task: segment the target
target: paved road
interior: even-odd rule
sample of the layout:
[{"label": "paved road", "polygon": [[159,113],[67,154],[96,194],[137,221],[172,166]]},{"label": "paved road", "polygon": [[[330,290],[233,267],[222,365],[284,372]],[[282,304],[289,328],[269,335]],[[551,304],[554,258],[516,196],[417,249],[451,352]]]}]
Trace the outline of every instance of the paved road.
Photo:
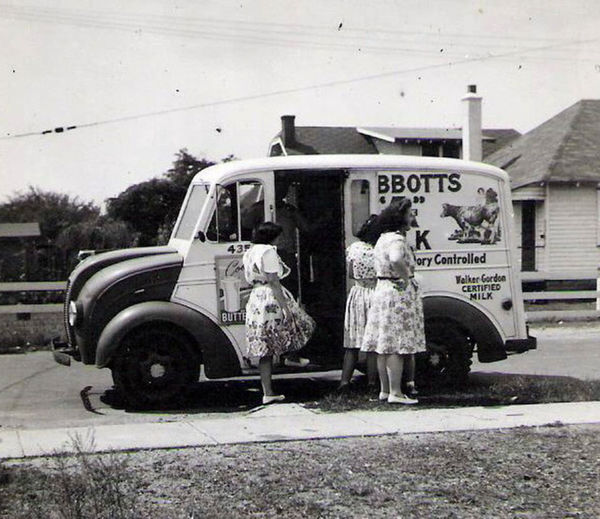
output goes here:
[{"label": "paved road", "polygon": [[540,325],[533,328],[530,333],[538,338],[538,349],[521,355],[512,355],[507,359],[498,363],[484,364],[474,362],[472,370],[476,372],[483,372],[488,373],[495,372],[557,376],[570,376],[585,380],[600,379],[600,323],[574,323],[561,325]]},{"label": "paved road", "polygon": [[[179,412],[128,412],[103,402],[100,397],[112,387],[110,372],[75,363],[70,369],[56,364],[48,351],[20,355],[0,355],[0,426],[4,429],[37,429],[63,427],[80,427],[147,422],[179,421],[191,418],[234,416],[241,411],[247,411],[259,404],[258,380],[214,381],[202,381],[195,386],[191,399],[192,407]],[[531,332],[538,337],[538,350],[514,356],[502,362],[484,365],[475,363],[472,370],[477,373],[515,373],[575,377],[583,379],[600,378],[600,324],[588,325],[538,328]],[[286,377],[278,381],[278,385],[292,402],[305,402],[316,399],[333,389],[340,372],[331,372],[327,374],[305,377],[300,381]]]}]

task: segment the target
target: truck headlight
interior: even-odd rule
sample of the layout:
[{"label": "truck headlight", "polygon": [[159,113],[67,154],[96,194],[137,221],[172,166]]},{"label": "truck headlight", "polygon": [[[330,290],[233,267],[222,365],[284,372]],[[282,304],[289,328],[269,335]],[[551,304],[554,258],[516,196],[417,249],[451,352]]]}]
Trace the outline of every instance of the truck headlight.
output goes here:
[{"label": "truck headlight", "polygon": [[81,306],[77,302],[72,300],[69,304],[68,313],[68,322],[71,327],[76,327],[80,323],[82,315],[82,310]]}]

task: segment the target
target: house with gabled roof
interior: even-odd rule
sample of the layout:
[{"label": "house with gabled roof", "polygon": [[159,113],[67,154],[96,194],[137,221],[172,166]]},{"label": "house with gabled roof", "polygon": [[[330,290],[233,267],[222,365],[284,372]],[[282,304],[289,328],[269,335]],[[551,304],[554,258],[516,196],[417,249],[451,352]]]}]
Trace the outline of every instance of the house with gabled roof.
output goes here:
[{"label": "house with gabled roof", "polygon": [[[295,126],[295,115],[283,115],[281,130],[270,143],[269,156],[317,154],[393,154],[463,158],[463,140],[462,129],[444,128],[355,127],[307,126]],[[518,131],[511,129],[482,129],[482,158],[487,157],[521,135]]]},{"label": "house with gabled roof", "polygon": [[463,158],[480,161],[520,136],[519,132],[513,129],[481,129],[481,97],[477,95],[476,85],[469,85],[467,94],[462,99],[465,108],[464,115],[464,123],[462,128],[428,128],[297,126],[293,115],[285,115],[281,117],[281,130],[270,143],[269,156],[316,154],[397,154],[419,156],[434,156],[454,158]]},{"label": "house with gabled roof", "polygon": [[600,100],[581,100],[493,153],[483,160],[507,171],[511,180],[516,229],[521,246],[522,270],[527,271],[560,272],[569,271],[595,271],[600,263]]}]

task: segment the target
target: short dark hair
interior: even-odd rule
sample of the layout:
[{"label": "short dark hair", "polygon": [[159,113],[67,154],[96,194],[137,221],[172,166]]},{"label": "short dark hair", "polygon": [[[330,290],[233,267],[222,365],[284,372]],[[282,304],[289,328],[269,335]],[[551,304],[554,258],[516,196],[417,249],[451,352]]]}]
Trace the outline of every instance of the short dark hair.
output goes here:
[{"label": "short dark hair", "polygon": [[383,209],[378,219],[378,226],[381,233],[390,232],[409,229],[411,226],[412,215],[411,214],[411,201],[407,198],[403,198],[399,200],[393,200],[387,208]]},{"label": "short dark hair", "polygon": [[280,235],[282,231],[282,227],[276,223],[267,221],[259,224],[254,228],[252,236],[252,243],[257,244],[270,244]]},{"label": "short dark hair", "polygon": [[380,234],[378,222],[378,215],[372,214],[362,225],[356,234],[356,237],[361,241],[374,245],[379,237]]}]

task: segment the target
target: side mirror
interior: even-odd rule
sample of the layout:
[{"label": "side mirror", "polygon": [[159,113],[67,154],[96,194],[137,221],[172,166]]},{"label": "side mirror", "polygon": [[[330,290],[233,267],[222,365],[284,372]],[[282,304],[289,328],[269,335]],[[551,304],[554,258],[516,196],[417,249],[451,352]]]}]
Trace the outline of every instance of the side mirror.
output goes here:
[{"label": "side mirror", "polygon": [[201,242],[205,242],[206,238],[205,233],[202,231],[198,231],[195,238],[201,241]]}]

